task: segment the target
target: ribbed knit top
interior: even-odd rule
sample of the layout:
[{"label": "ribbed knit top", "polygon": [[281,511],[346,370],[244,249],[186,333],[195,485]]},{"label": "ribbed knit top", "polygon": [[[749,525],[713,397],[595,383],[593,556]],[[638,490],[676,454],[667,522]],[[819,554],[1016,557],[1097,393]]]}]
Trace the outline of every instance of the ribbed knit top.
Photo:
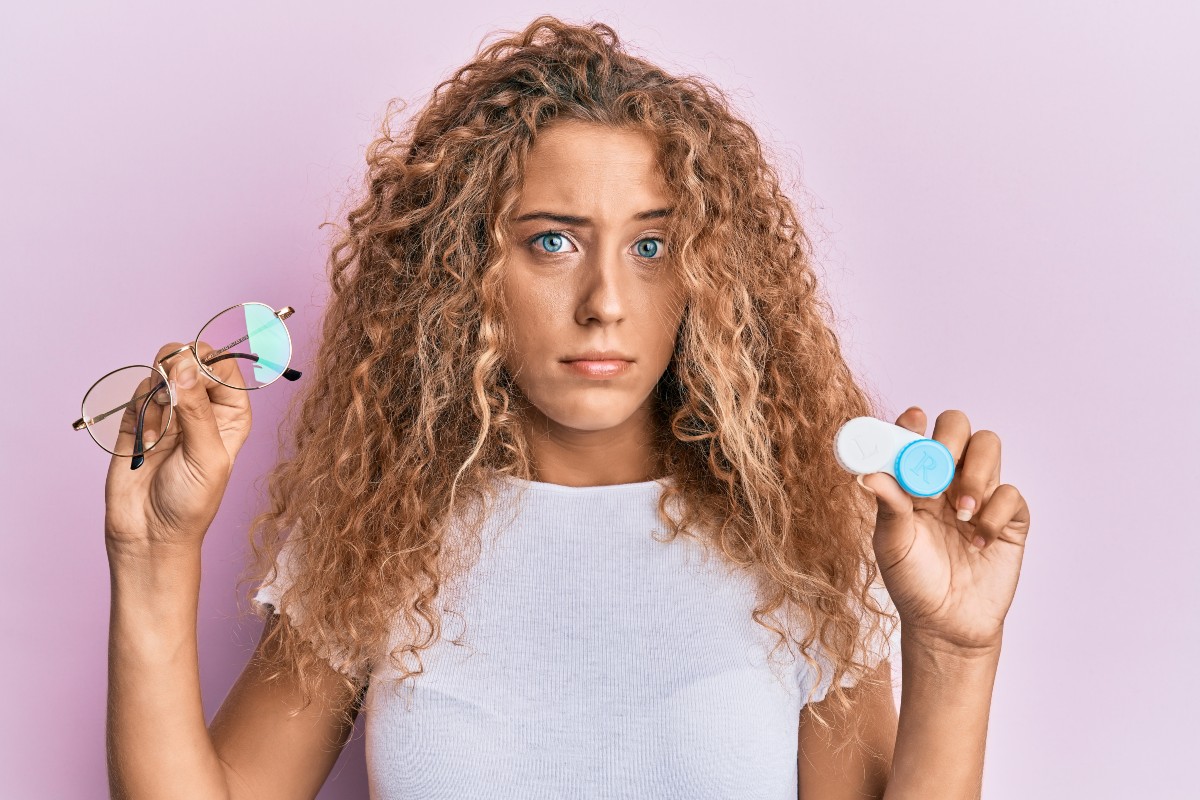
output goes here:
[{"label": "ribbed knit top", "polygon": [[[767,662],[777,637],[750,617],[757,600],[754,581],[688,535],[664,545],[665,525],[657,515],[661,481],[577,488],[504,476],[500,486],[503,506],[485,521],[477,561],[442,593],[442,637],[421,655],[424,672],[399,691],[392,683],[399,673],[385,660],[372,666],[364,710],[370,795],[375,800],[414,800],[612,798],[762,798],[796,800],[799,712],[817,673],[783,647]],[[255,601],[276,604],[280,586],[262,586]],[[827,668],[812,701],[824,697],[831,679]]]}]

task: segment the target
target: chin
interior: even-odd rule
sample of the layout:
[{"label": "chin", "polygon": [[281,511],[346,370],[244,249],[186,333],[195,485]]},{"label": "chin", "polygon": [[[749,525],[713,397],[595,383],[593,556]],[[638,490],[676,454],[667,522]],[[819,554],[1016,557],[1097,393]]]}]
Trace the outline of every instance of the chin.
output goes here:
[{"label": "chin", "polygon": [[543,406],[539,409],[548,420],[562,427],[582,431],[597,431],[615,428],[626,422],[637,409],[637,405],[617,398],[597,398],[567,406],[560,403]]}]

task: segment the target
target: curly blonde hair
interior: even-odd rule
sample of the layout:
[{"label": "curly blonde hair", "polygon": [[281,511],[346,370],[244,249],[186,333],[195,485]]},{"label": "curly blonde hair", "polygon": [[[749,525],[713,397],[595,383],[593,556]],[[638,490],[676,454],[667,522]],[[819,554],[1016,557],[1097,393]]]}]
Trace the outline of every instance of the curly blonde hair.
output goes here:
[{"label": "curly blonde hair", "polygon": [[[501,363],[511,344],[501,289],[509,220],[522,186],[523,166],[539,130],[555,120],[572,119],[652,134],[666,183],[677,194],[670,248],[688,299],[672,362],[655,388],[661,461],[674,479],[663,490],[658,509],[674,537],[703,531],[707,545],[758,576],[762,599],[752,616],[784,644],[797,643],[806,662],[821,670],[808,651],[817,636],[833,670],[830,698],[849,710],[839,679],[853,670],[858,681],[869,680],[861,645],[894,618],[871,597],[877,573],[871,541],[875,502],[836,462],[831,446],[837,427],[852,417],[877,414],[842,357],[829,305],[819,294],[811,242],[753,130],[731,111],[727,96],[700,77],[676,77],[626,51],[613,29],[601,22],[576,26],[542,15],[520,32],[481,47],[473,60],[435,88],[427,105],[397,133],[392,123],[404,105],[389,104],[380,135],[367,149],[366,193],[339,232],[329,259],[331,288],[313,370],[281,427],[281,458],[269,476],[268,506],[249,527],[254,561],[244,579],[256,585],[273,576],[284,530],[304,547],[279,608],[293,624],[274,626],[275,678],[286,668],[299,678],[306,706],[312,700],[317,660],[340,651],[347,690],[363,690],[352,669],[383,654],[395,624],[415,634],[387,653],[403,681],[423,673],[421,653],[442,636],[435,598],[452,573],[444,554],[448,524],[475,498],[485,502],[467,530],[478,533],[498,473],[533,479],[530,450],[519,423],[519,394]],[[792,608],[807,622],[801,639],[774,612]],[[295,453],[282,458],[284,428],[289,424]],[[676,498],[687,498],[681,519],[665,513]]]}]

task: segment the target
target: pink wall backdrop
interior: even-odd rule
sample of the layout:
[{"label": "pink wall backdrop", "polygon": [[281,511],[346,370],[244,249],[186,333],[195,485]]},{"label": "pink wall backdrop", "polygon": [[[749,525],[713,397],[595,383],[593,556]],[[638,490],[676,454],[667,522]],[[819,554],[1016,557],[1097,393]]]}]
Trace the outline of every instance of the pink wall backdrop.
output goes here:
[{"label": "pink wall backdrop", "polygon": [[[1197,616],[1198,340],[1200,289],[1194,234],[1200,211],[1200,6],[1190,2],[707,3],[300,3],[26,3],[0,11],[0,325],[2,329],[0,576],[6,707],[0,718],[0,795],[9,798],[107,798],[104,747],[109,579],[102,529],[106,454],[69,425],[90,382],[119,365],[147,362],[163,342],[188,340],[215,311],[248,299],[295,307],[296,365],[308,364],[324,300],[328,228],[360,181],[364,150],[390,97],[415,107],[496,28],[519,28],[539,13],[604,21],[668,69],[701,72],[731,92],[790,176],[816,235],[850,359],[895,414],[916,403],[931,415],[957,407],[1004,440],[1004,477],[1030,498],[1034,526],[995,687],[984,787],[985,798],[1171,798],[1194,792],[1200,624]],[[259,624],[238,622],[234,579],[246,554],[246,523],[259,506],[290,384],[254,394],[255,426],[206,545],[198,628],[204,705],[210,720],[257,642]],[[362,720],[320,798],[366,797]]]}]

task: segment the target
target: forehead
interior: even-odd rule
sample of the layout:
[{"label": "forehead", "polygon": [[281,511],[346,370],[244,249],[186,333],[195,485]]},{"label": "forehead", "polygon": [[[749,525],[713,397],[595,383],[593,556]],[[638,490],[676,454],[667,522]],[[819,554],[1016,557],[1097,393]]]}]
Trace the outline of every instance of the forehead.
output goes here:
[{"label": "forehead", "polygon": [[568,211],[573,210],[602,214],[609,208],[623,221],[627,215],[623,210],[636,206],[638,211],[666,203],[670,196],[663,180],[655,151],[655,142],[650,134],[634,130],[614,128],[571,120],[554,123],[540,133],[528,155],[517,214],[537,210],[532,207],[555,206],[554,210]]}]

